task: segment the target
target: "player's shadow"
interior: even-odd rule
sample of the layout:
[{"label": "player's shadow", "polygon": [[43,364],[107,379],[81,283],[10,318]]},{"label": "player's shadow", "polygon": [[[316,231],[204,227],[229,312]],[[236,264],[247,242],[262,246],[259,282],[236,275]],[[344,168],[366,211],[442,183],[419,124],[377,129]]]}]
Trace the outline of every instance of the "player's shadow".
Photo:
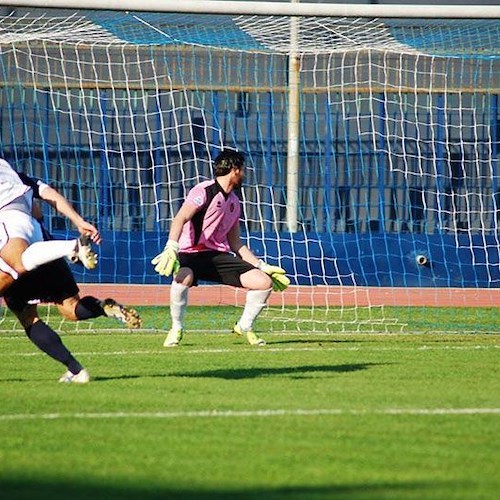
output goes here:
[{"label": "player's shadow", "polygon": [[[97,381],[99,382],[104,381],[117,380],[124,379],[122,380],[135,379],[139,379],[145,377],[142,375],[118,375],[109,377],[103,376],[91,376],[91,383]],[[34,378],[30,377],[26,377],[22,378],[18,377],[19,378],[1,379],[0,383],[25,382],[32,382]],[[51,377],[47,377],[44,379],[48,382],[53,383],[55,378]],[[157,377],[165,377],[170,376],[167,374],[163,374],[159,375],[151,375]],[[59,384],[60,387],[71,386],[76,384]]]},{"label": "player's shadow", "polygon": [[229,380],[246,379],[273,376],[280,376],[284,375],[293,378],[311,378],[316,374],[335,374],[353,372],[368,369],[375,366],[384,365],[388,363],[360,363],[358,364],[326,365],[309,365],[289,367],[277,367],[273,368],[267,367],[261,367],[207,370],[194,372],[182,372],[172,373],[172,376],[196,378],[217,378]]},{"label": "player's shadow", "polygon": [[337,498],[351,499],[368,498],[428,498],[439,487],[438,491],[455,491],[463,485],[468,486],[466,482],[422,482],[383,481],[343,483],[339,480],[339,484],[330,484],[282,486],[250,486],[246,488],[237,486],[224,488],[212,487],[210,491],[201,487],[170,483],[165,479],[157,485],[138,480],[129,482],[126,486],[119,484],[107,484],[102,480],[94,478],[85,482],[83,477],[67,478],[68,474],[56,478],[54,474],[42,480],[26,478],[7,477],[0,479],[0,487],[2,498],[11,499],[37,499],[66,500],[70,498],[86,499],[155,500],[171,499],[180,500],[254,500],[258,498],[269,500],[293,500]]},{"label": "player's shadow", "polygon": [[145,377],[167,377],[168,375],[169,374],[153,375],[133,375],[128,374],[128,375],[105,376],[98,376],[92,377],[92,381],[103,382],[103,381],[118,380],[122,380],[141,379]]},{"label": "player's shadow", "polygon": [[[145,378],[162,378],[173,377],[206,378],[217,378],[229,380],[248,379],[272,376],[280,376],[284,375],[294,379],[300,379],[311,378],[316,374],[335,374],[353,372],[367,369],[372,367],[386,365],[390,363],[360,363],[356,364],[330,365],[310,365],[290,367],[261,367],[209,370],[193,372],[181,372],[133,375],[134,374],[125,374],[110,376],[98,376],[92,377],[92,382],[103,382],[115,380],[127,380]],[[0,382],[26,382],[32,380],[29,378],[12,378],[1,380]]]}]

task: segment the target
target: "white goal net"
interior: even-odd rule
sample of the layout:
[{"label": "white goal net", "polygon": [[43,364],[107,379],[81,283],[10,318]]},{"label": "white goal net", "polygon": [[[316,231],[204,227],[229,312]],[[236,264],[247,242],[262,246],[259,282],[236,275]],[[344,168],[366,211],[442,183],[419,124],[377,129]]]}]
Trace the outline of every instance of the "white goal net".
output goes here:
[{"label": "white goal net", "polygon": [[[87,289],[108,283],[123,302],[154,306],[168,303],[167,281],[157,276],[149,261],[164,245],[171,221],[190,186],[212,176],[211,161],[224,146],[245,152],[248,170],[243,191],[243,236],[254,252],[270,263],[284,266],[293,284],[284,294],[274,294],[261,323],[264,329],[314,331],[499,331],[500,243],[499,103],[500,83],[500,26],[497,19],[448,19],[254,15],[83,10],[47,11],[26,8],[13,10],[0,19],[0,89],[1,155],[18,169],[47,180],[64,193],[85,217],[97,223],[104,237],[98,272],[75,271],[75,276]],[[223,291],[202,292],[199,304],[241,305],[243,298],[238,290]],[[73,231],[55,213],[45,212],[46,223],[54,235]],[[221,328],[218,319],[204,328]]]}]

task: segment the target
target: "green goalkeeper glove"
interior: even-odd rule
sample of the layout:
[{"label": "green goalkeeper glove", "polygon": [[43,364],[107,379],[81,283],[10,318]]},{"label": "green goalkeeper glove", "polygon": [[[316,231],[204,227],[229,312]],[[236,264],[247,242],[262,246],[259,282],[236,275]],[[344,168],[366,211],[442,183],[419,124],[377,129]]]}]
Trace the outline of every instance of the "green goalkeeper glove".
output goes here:
[{"label": "green goalkeeper glove", "polygon": [[259,260],[258,268],[270,276],[273,284],[273,291],[277,291],[281,292],[287,289],[290,284],[290,279],[285,275],[285,270],[277,266],[273,266],[268,264],[261,260]]},{"label": "green goalkeeper glove", "polygon": [[161,275],[165,276],[169,276],[173,273],[174,275],[177,274],[180,268],[180,263],[178,259],[178,253],[179,247],[178,243],[172,240],[168,240],[163,251],[154,258],[151,262],[155,267],[155,271]]}]

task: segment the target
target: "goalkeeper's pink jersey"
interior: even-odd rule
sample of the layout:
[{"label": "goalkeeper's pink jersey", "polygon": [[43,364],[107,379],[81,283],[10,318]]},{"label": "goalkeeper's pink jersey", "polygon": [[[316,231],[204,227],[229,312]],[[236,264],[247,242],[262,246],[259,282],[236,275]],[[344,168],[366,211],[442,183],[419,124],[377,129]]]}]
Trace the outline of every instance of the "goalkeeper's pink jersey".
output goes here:
[{"label": "goalkeeper's pink jersey", "polygon": [[199,183],[189,191],[185,203],[196,207],[197,211],[193,219],[185,224],[179,242],[179,251],[190,253],[215,250],[225,252],[231,251],[227,238],[228,233],[239,221],[241,210],[239,199],[234,190],[227,195],[215,179]]}]

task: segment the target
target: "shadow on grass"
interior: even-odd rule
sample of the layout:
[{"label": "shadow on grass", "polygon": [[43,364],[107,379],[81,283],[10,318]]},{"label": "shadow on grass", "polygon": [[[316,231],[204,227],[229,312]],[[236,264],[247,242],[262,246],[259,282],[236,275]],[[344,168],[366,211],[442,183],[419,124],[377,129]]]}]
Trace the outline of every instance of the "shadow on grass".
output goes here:
[{"label": "shadow on grass", "polygon": [[320,345],[335,344],[341,344],[345,343],[350,344],[372,342],[373,344],[374,340],[372,339],[338,339],[332,338],[332,339],[321,337],[323,338],[312,338],[300,337],[296,339],[277,340],[273,340],[267,341],[267,345],[270,346],[281,344],[312,344],[322,346]]},{"label": "shadow on grass", "polygon": [[287,367],[267,367],[237,368],[225,369],[207,370],[195,372],[182,372],[172,373],[173,376],[182,377],[207,378],[210,377],[230,380],[237,379],[246,379],[269,376],[282,375],[287,375],[293,378],[310,378],[315,373],[321,373],[325,374],[334,373],[336,374],[341,373],[353,372],[367,369],[376,366],[384,365],[387,363],[362,363],[358,364],[328,365],[311,365]]},{"label": "shadow on grass", "polygon": [[[146,378],[160,378],[177,377],[200,378],[217,378],[229,380],[248,379],[261,377],[285,375],[295,379],[299,379],[312,378],[314,373],[333,374],[353,372],[364,370],[372,367],[388,365],[393,363],[359,363],[357,364],[329,365],[311,365],[287,367],[263,367],[220,369],[189,372],[183,372],[140,374],[125,374],[109,376],[92,376],[92,382],[103,382],[117,380],[130,380]],[[24,382],[31,382],[32,378],[12,378],[0,380],[1,383]],[[51,377],[50,381],[54,381]]]},{"label": "shadow on grass", "polygon": [[311,365],[291,367],[281,367],[277,368],[263,367],[223,369],[209,370],[194,372],[180,372],[136,375],[132,375],[100,376],[93,377],[93,381],[98,382],[103,382],[115,380],[125,380],[145,378],[159,378],[176,377],[199,378],[217,378],[229,380],[248,379],[261,377],[286,375],[291,378],[298,379],[312,378],[314,373],[345,373],[363,370],[376,366],[382,366],[389,363],[364,363],[362,364],[328,365]]},{"label": "shadow on grass", "polygon": [[[105,499],[110,500],[158,500],[162,499],[177,500],[228,500],[232,499],[243,500],[257,499],[276,500],[284,498],[291,500],[345,498],[367,499],[380,498],[395,498],[400,495],[411,492],[413,498],[418,498],[419,493],[424,496],[433,490],[434,485],[422,483],[411,483],[343,485],[291,487],[274,489],[270,488],[250,488],[242,490],[229,489],[217,490],[209,490],[167,487],[143,487],[127,485],[119,486],[78,483],[30,481],[23,479],[16,480],[0,479],[0,489],[3,498],[21,500],[49,500],[86,500],[90,499],[97,500]],[[440,484],[440,488],[446,489],[446,485]]]}]

